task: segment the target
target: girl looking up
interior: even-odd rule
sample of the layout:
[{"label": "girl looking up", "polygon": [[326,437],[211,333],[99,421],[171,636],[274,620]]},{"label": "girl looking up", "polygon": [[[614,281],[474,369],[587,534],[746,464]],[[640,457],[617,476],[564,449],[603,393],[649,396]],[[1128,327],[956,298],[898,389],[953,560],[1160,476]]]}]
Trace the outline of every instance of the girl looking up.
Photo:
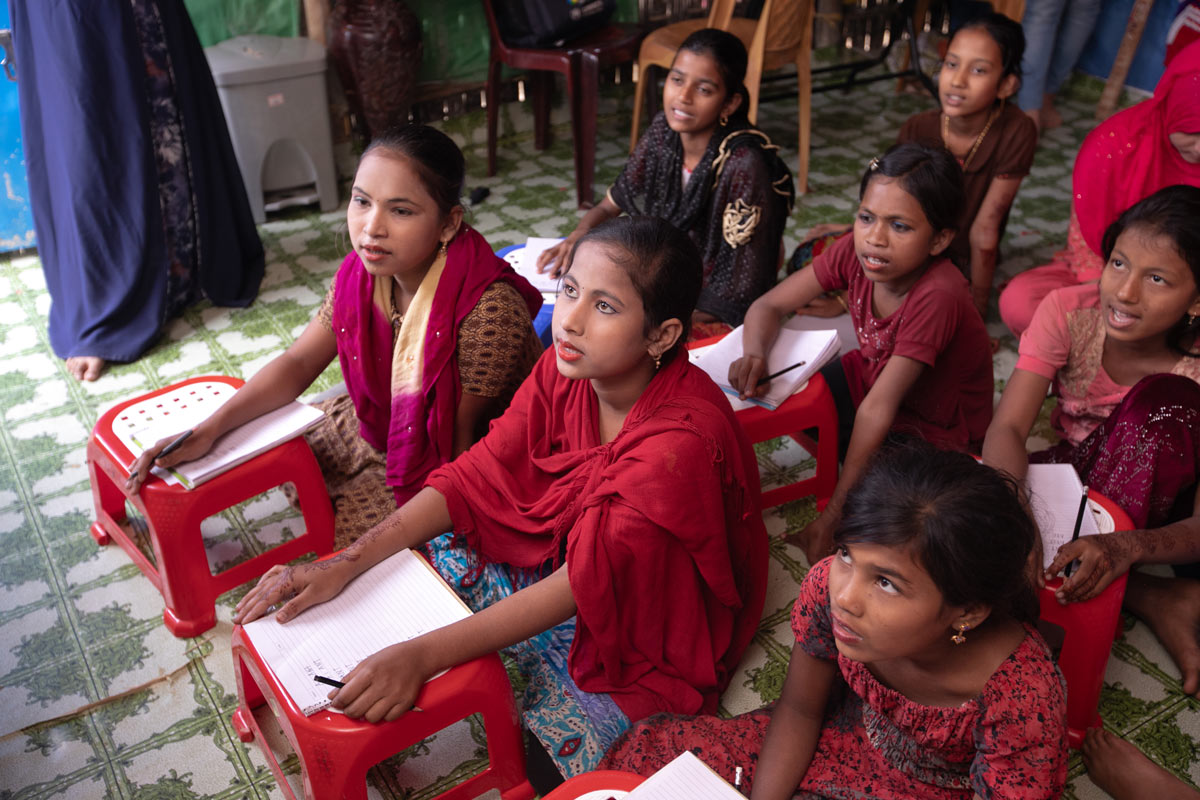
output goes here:
[{"label": "girl looking up", "polygon": [[740,766],[752,799],[885,797],[948,800],[975,796],[1000,800],[1058,798],[1064,788],[1067,766],[1065,684],[1034,625],[1038,608],[1024,568],[1037,533],[1012,481],[968,456],[913,441],[882,450],[849,497],[836,536],[837,554],[816,564],[804,578],[791,617],[796,641],[778,704],[730,719],[654,717],[635,727],[613,748],[601,767],[649,774],[689,749],[730,782]]},{"label": "girl looking up", "polygon": [[882,158],[873,159],[860,184],[860,204],[851,237],[844,237],[808,267],[792,275],[753,304],[746,316],[743,357],[730,364],[729,384],[747,398],[765,391],[759,382],[766,372],[766,357],[786,315],[827,291],[844,290],[860,346],[821,370],[838,404],[840,446],[845,462],[826,510],[799,535],[811,564],[828,554],[845,497],[890,431],[914,433],[943,447],[978,450],[991,417],[993,386],[989,339],[980,316],[974,311],[963,275],[942,255],[953,238],[963,202],[961,170],[945,149],[909,143],[893,146]]},{"label": "girl looking up", "polygon": [[[989,427],[983,453],[985,461],[1023,480],[1029,462],[1071,463],[1084,483],[1119,504],[1138,529],[1082,538],[1061,547],[1045,578],[1053,577],[1075,558],[1082,562],[1056,593],[1062,603],[1092,598],[1135,563],[1173,563],[1184,577],[1168,578],[1130,572],[1124,605],[1148,623],[1180,667],[1186,694],[1200,691],[1200,581],[1200,498],[1196,488],[1200,467],[1200,354],[1197,344],[1200,310],[1200,187],[1174,186],[1162,189],[1124,212],[1105,232],[1102,248],[1107,260],[1097,283],[1060,288],[1047,295],[1020,341],[1019,358]],[[1063,440],[1048,450],[1028,456],[1024,445],[1050,388],[1059,399],[1050,421]]]},{"label": "girl looking up", "polygon": [[[945,254],[965,272],[970,280],[972,298],[982,318],[986,318],[998,252],[1010,210],[1022,180],[1031,169],[1038,136],[1035,124],[1014,104],[1006,102],[1019,88],[1024,39],[1020,24],[1000,14],[988,13],[967,23],[952,37],[938,76],[940,107],[911,116],[902,127],[897,142],[921,142],[948,149],[962,167],[965,196],[961,222]],[[830,238],[849,230],[840,224],[815,226],[793,257],[788,270],[795,271],[832,242]],[[799,312],[822,316],[837,315],[844,310],[838,301],[822,298]]]},{"label": "girl looking up", "polygon": [[296,399],[337,357],[349,393],[322,404],[327,416],[308,437],[325,476],[335,511],[335,542],[343,548],[417,492],[430,471],[464,451],[486,431],[487,423],[502,412],[542,351],[531,322],[541,303],[540,295],[491,250],[485,239],[463,222],[459,198],[464,174],[463,154],[447,135],[423,125],[398,127],[374,140],[360,158],[347,213],[348,234],[354,249],[344,260],[315,318],[288,349],[258,372],[175,452],[157,461],[155,456],[173,437],[162,440],[136,461],[128,484],[135,489],[146,477],[152,462],[164,467],[201,457],[223,433]]},{"label": "girl looking up", "polygon": [[747,96],[743,83],[747,64],[746,48],[735,35],[715,29],[703,29],[692,34],[680,45],[663,90],[663,112],[656,115],[604,200],[586,214],[563,243],[542,253],[538,268],[566,271],[573,246],[591,227],[620,214],[659,216],[689,234],[701,253],[704,283],[694,316],[695,338],[705,338],[740,325],[750,303],[774,285],[780,264],[782,234],[795,194],[791,174],[768,137],[747,121]]},{"label": "girl looking up", "polygon": [[1004,322],[1018,337],[1028,326],[1041,300],[1053,289],[1098,280],[1106,262],[1101,243],[1105,231],[1124,210],[1164,187],[1177,184],[1200,186],[1200,42],[1194,42],[1175,55],[1155,88],[1154,96],[1116,114],[1097,126],[1082,143],[1073,169],[1071,215],[1065,249],[1055,254],[1052,263],[1017,275],[1001,293],[999,307]]},{"label": "girl looking up", "polygon": [[596,228],[578,242],[554,311],[554,343],[518,392],[510,409],[470,451],[433,473],[419,494],[344,552],[318,564],[272,569],[238,605],[235,622],[246,623],[282,600],[281,623],[337,594],[352,578],[400,549],[428,544],[432,563],[478,613],[466,620],[381,651],[358,665],[331,699],[348,716],[392,720],[409,709],[424,680],[444,669],[499,649],[508,649],[529,681],[523,717],[564,776],[590,770],[629,723],[660,711],[712,713],[760,619],[766,580],[766,538],[759,507],[756,460],[724,394],[687,359],[683,346],[702,281],[696,249],[687,236],[658,218],[624,218]]}]

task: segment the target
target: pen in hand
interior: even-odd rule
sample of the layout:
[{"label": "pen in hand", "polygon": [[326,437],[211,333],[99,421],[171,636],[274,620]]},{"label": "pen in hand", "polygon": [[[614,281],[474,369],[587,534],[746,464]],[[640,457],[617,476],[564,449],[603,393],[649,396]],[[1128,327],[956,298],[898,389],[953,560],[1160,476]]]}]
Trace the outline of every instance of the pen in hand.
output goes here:
[{"label": "pen in hand", "polygon": [[[1087,506],[1088,488],[1085,484],[1082,489],[1082,495],[1075,522],[1071,541],[1073,542],[1077,540],[1079,536],[1083,517]],[[1064,573],[1067,578],[1070,578],[1074,571],[1075,560],[1065,567]]]},{"label": "pen in hand", "polygon": [[165,446],[156,456],[155,460],[162,458],[169,455],[182,446],[185,441],[193,434],[194,429],[188,429]]},{"label": "pen in hand", "polygon": [[806,361],[802,360],[794,364],[763,377],[759,379],[756,385],[764,385],[773,379],[793,370],[806,365]]},{"label": "pen in hand", "polygon": [[[313,681],[331,686],[335,688],[340,689],[346,686],[344,682],[321,675],[313,675]],[[416,712],[423,712],[422,708],[413,705],[410,710]]]}]

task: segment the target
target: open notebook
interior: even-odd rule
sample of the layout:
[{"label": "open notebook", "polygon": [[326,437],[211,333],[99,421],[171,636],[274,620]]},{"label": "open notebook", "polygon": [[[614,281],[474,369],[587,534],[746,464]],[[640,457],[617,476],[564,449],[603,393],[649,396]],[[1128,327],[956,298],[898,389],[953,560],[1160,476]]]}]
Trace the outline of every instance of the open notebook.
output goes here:
[{"label": "open notebook", "polygon": [[423,559],[406,548],[381,562],[351,581],[340,594],[327,602],[308,609],[284,625],[270,615],[245,624],[244,631],[265,664],[269,667],[286,691],[307,716],[328,707],[327,695],[332,689],[313,680],[316,675],[342,680],[361,660],[390,645],[407,640],[468,617],[471,612]]},{"label": "open notebook", "polygon": [[537,257],[547,249],[564,240],[560,237],[555,238],[529,237],[526,242],[525,247],[514,254],[517,258],[512,262],[514,270],[524,277],[539,291],[543,293],[556,294],[559,290],[559,279],[551,277],[551,272],[539,273],[537,269]]},{"label": "open notebook", "polygon": [[[773,410],[786,401],[788,397],[804,386],[810,378],[839,353],[841,342],[835,330],[800,330],[783,326],[767,357],[767,374],[773,374],[797,364],[805,363],[771,380],[766,395],[746,401]],[[724,390],[735,397],[737,393],[729,386],[728,375],[729,365],[743,355],[743,326],[739,326],[715,344],[693,352],[693,362],[707,373]]]},{"label": "open notebook", "polygon": [[[1071,541],[1084,487],[1074,468],[1068,464],[1031,464],[1028,468],[1026,487],[1030,497],[1031,507],[1042,537],[1044,568],[1049,566],[1061,546]],[[1095,535],[1100,532],[1096,519],[1089,507],[1085,507],[1078,535]]]},{"label": "open notebook", "polygon": [[709,800],[745,800],[743,795],[713,771],[702,761],[689,751],[685,751],[625,796],[625,800],[695,800],[700,797]]},{"label": "open notebook", "polygon": [[[198,459],[180,464],[168,470],[154,467],[151,472],[171,484],[179,483],[189,490],[300,434],[317,423],[324,415],[321,410],[297,401],[259,417],[225,434],[216,441],[209,453]],[[225,381],[213,380],[190,383],[132,405],[114,419],[112,427],[117,437],[136,457],[161,439],[179,434],[197,425],[209,417],[235,394],[236,388]]]}]

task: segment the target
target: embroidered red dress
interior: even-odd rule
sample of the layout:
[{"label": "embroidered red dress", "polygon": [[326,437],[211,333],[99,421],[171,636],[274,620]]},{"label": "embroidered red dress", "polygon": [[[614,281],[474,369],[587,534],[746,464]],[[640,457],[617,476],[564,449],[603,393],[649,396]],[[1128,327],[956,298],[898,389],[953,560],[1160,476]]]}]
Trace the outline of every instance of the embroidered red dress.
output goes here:
[{"label": "embroidered red dress", "polygon": [[[924,706],[881,684],[864,664],[839,655],[831,630],[828,576],[832,556],[814,565],[803,582],[791,617],[798,646],[814,657],[837,661],[839,672],[813,759],[794,796],[806,799],[919,798],[923,800],[950,800],[978,795],[986,800],[1039,800],[1059,797],[1065,787],[1067,759],[1064,682],[1041,636],[1030,626],[1025,639],[999,667],[976,699],[957,707]],[[737,766],[744,768],[742,787],[747,793],[752,786],[757,759],[770,717],[769,708],[732,718],[656,716],[635,727],[616,744],[600,767],[650,774],[684,750],[690,750],[731,783]]]}]

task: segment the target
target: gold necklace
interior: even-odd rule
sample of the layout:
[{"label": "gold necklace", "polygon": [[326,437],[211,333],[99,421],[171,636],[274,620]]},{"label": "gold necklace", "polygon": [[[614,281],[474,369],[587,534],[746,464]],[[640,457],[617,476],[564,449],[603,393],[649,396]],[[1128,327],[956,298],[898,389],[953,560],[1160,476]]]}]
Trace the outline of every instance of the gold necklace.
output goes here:
[{"label": "gold necklace", "polygon": [[[975,140],[966,157],[962,162],[962,168],[965,172],[973,157],[988,133],[992,125],[999,115],[1001,109],[998,108],[991,113],[986,124]],[[942,132],[944,145],[949,149],[948,139],[949,127],[949,118],[944,112],[942,115]]]}]

